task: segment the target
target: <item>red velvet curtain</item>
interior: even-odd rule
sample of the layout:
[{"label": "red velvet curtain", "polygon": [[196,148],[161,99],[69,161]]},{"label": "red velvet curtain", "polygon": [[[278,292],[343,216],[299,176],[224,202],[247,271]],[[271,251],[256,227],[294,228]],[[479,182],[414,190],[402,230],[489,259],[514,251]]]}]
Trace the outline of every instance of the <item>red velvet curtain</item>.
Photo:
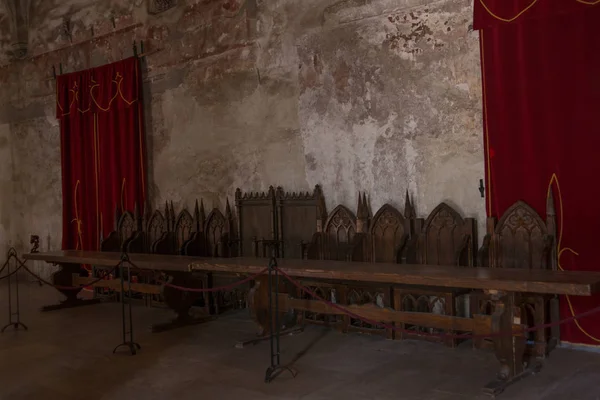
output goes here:
[{"label": "red velvet curtain", "polygon": [[[600,36],[597,31],[600,20],[600,1],[569,0],[522,1],[514,0],[475,0],[475,27],[480,28],[481,56],[483,80],[487,203],[488,215],[498,217],[515,201],[524,200],[544,216],[548,189],[553,190],[557,212],[559,265],[566,270],[600,270],[598,259],[600,216],[598,174],[600,166],[596,153],[600,147],[600,127],[595,116],[600,107]],[[568,342],[600,345],[600,318],[589,318],[563,326],[561,339]],[[564,317],[583,312],[600,304],[600,296],[561,298],[561,311]]]},{"label": "red velvet curtain", "polygon": [[142,211],[145,198],[145,138],[143,130],[143,110],[140,65],[137,56],[119,62],[84,71],[57,76],[57,117],[60,121],[63,201],[63,249],[99,250],[101,234],[105,238],[114,228],[115,209],[132,211],[136,205]]}]

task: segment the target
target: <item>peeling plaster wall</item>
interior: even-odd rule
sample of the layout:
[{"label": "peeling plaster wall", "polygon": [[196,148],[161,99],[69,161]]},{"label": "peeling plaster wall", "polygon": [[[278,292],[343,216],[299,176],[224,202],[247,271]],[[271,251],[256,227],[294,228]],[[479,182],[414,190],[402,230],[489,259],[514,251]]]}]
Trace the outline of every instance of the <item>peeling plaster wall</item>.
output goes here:
[{"label": "peeling plaster wall", "polygon": [[[439,202],[446,201],[466,216],[478,218],[481,235],[485,221],[484,202],[476,188],[483,173],[481,98],[478,35],[471,31],[472,0],[212,0],[182,1],[173,9],[158,15],[147,14],[147,0],[90,0],[36,1],[31,14],[30,45],[31,59],[6,65],[0,71],[0,156],[6,152],[1,138],[6,137],[12,160],[12,173],[0,171],[0,182],[12,182],[14,191],[0,194],[0,237],[8,231],[15,243],[26,249],[30,233],[42,236],[42,248],[59,248],[61,239],[60,135],[54,113],[52,65],[64,64],[65,73],[103,64],[132,55],[132,40],[144,40],[147,51],[161,49],[146,58],[144,80],[149,165],[150,199],[154,205],[172,199],[176,207],[191,205],[196,198],[203,197],[207,207],[222,206],[238,186],[245,190],[266,190],[269,185],[282,185],[287,191],[307,190],[322,183],[330,211],[339,202],[354,208],[359,190],[369,193],[373,212],[387,201],[400,208],[407,188],[412,195],[419,215],[425,217]],[[62,18],[71,17],[71,37],[61,32]],[[6,44],[0,27],[0,51]]]}]

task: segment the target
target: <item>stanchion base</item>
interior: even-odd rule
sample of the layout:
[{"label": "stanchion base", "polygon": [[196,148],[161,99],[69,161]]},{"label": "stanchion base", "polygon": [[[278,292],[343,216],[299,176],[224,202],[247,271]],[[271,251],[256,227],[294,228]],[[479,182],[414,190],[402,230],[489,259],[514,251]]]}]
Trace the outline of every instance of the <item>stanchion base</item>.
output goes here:
[{"label": "stanchion base", "polygon": [[537,361],[532,365],[530,366],[521,373],[511,378],[505,379],[498,378],[490,382],[484,386],[483,391],[484,393],[493,397],[497,396],[503,392],[507,387],[515,383],[528,376],[533,375],[540,372],[542,368],[541,362]]},{"label": "stanchion base", "polygon": [[214,320],[217,318],[214,316],[200,316],[202,317],[188,318],[183,318],[185,319],[177,318],[170,322],[152,325],[152,333],[158,333],[188,326],[201,324],[209,322]]},{"label": "stanchion base", "polygon": [[[256,338],[238,342],[236,343],[235,348],[242,349],[247,347],[256,345],[257,344],[270,339],[270,335],[263,335]],[[295,327],[291,328],[281,331],[280,334],[282,336],[291,336],[305,332],[303,327]]]},{"label": "stanchion base", "polygon": [[28,329],[28,327],[24,324],[21,322],[16,322],[14,323],[10,323],[6,325],[2,328],[0,332],[3,333],[4,333],[6,329],[12,326],[12,328],[13,326],[15,331],[18,331],[21,326],[26,332]]},{"label": "stanchion base", "polygon": [[129,348],[131,355],[136,355],[137,351],[141,349],[141,347],[138,343],[132,342],[125,342],[121,344],[120,344],[113,350],[113,354],[115,354],[117,350],[121,347],[125,347]]},{"label": "stanchion base", "polygon": [[97,304],[102,302],[102,299],[86,299],[88,300],[80,299],[74,300],[66,300],[58,304],[45,306],[41,308],[41,312],[46,312],[64,309],[92,305]]},{"label": "stanchion base", "polygon": [[265,383],[269,383],[273,381],[279,375],[286,370],[290,372],[294,379],[297,375],[297,370],[296,372],[293,368],[286,366],[272,366],[268,368],[267,369],[265,375]]}]

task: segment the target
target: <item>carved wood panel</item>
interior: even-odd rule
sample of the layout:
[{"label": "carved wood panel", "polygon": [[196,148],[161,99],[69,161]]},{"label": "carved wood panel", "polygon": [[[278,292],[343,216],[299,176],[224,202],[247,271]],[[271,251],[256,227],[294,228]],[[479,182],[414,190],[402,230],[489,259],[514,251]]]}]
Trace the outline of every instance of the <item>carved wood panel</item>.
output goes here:
[{"label": "carved wood panel", "polygon": [[371,256],[372,262],[377,262],[396,263],[398,252],[406,241],[408,234],[406,226],[406,221],[400,212],[395,208],[388,204],[384,204],[377,212],[374,217],[371,225],[369,237],[370,237]]},{"label": "carved wood panel", "polygon": [[175,248],[179,254],[182,250],[183,246],[186,241],[190,239],[191,236],[194,229],[194,220],[191,214],[184,208],[179,214],[175,223],[175,234],[174,238],[175,242]]},{"label": "carved wood panel", "polygon": [[283,248],[282,257],[299,259],[303,257],[301,243],[307,243],[311,241],[317,229],[318,219],[326,219],[326,214],[323,218],[323,212],[325,211],[324,198],[320,187],[317,185],[312,193],[295,193],[284,192],[280,186],[276,193],[276,200],[278,213],[279,235]]},{"label": "carved wood panel", "polygon": [[215,208],[210,213],[206,221],[205,231],[206,245],[206,255],[210,257],[219,257],[225,255],[222,253],[226,250],[223,248],[225,245],[224,240],[227,240],[229,232],[229,225],[227,220],[223,214],[219,210]]},{"label": "carved wood panel", "polygon": [[121,245],[127,240],[131,238],[136,231],[136,225],[134,217],[130,212],[126,211],[121,216],[118,223],[118,233]]},{"label": "carved wood panel", "polygon": [[331,213],[325,225],[324,230],[326,238],[324,253],[325,259],[336,260],[346,260],[351,253],[351,247],[357,231],[355,215],[346,207],[342,205],[338,205]]},{"label": "carved wood panel", "polygon": [[151,249],[153,244],[159,240],[164,234],[167,230],[167,222],[164,216],[159,210],[155,210],[153,214],[148,218],[146,225],[146,236],[148,244],[149,249]]},{"label": "carved wood panel", "polygon": [[537,213],[526,203],[519,201],[509,208],[504,214],[498,223],[495,230],[493,252],[494,261],[493,266],[504,268],[521,268],[544,269],[549,267],[548,252],[550,245],[546,225]]},{"label": "carved wood panel", "polygon": [[424,264],[449,265],[456,265],[463,264],[472,265],[472,253],[467,263],[460,263],[461,252],[471,248],[467,247],[472,245],[472,228],[468,226],[466,221],[451,207],[445,203],[441,203],[431,212],[424,224],[419,240],[419,263]]},{"label": "carved wood panel", "polygon": [[235,195],[236,205],[238,217],[238,247],[240,255],[247,256],[254,256],[262,254],[255,254],[256,246],[264,240],[271,241],[277,240],[275,202],[275,189],[271,186],[267,193],[250,192],[242,194],[241,190],[237,189]]}]

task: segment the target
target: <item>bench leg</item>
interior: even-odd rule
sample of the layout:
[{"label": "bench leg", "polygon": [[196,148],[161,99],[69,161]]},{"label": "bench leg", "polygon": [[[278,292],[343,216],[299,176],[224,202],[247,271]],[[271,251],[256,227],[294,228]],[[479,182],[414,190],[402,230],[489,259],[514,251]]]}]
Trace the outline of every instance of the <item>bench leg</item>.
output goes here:
[{"label": "bench leg", "polygon": [[[56,289],[67,298],[58,304],[45,306],[40,310],[43,312],[53,311],[63,309],[91,305],[100,303],[102,300],[97,298],[95,299],[84,300],[77,297],[83,288],[80,288],[72,290]],[[80,273],[81,269],[79,264],[60,264],[60,270],[56,272],[52,275],[52,283],[58,286],[71,287],[75,286],[73,282],[73,275]]]},{"label": "bench leg", "polygon": [[[194,317],[188,313],[194,303],[203,296],[203,293],[184,291],[165,286],[163,288],[163,296],[168,307],[174,310],[177,316],[173,321],[167,323],[155,324],[152,327],[152,331],[156,333],[186,326],[200,324],[213,320],[214,316],[206,314],[198,317]],[[171,274],[171,284],[188,288],[203,288],[203,280],[195,277],[188,273],[178,273]]]},{"label": "bench leg", "polygon": [[[456,316],[456,299],[453,293],[449,293],[444,296],[445,308],[445,314],[449,316]],[[450,337],[445,339],[445,343],[448,347],[455,348],[458,344],[458,339]],[[454,334],[454,331],[447,331],[448,334]]]},{"label": "bench leg", "polygon": [[541,364],[537,363],[529,364],[525,358],[526,342],[524,334],[506,334],[524,327],[516,322],[520,322],[520,309],[516,306],[514,293],[504,293],[501,292],[493,294],[494,307],[495,311],[491,317],[491,332],[497,334],[503,334],[498,336],[494,336],[495,353],[500,365],[500,370],[496,378],[487,384],[483,389],[484,393],[495,396],[501,393],[510,385],[531,374],[538,372],[541,368]]}]

